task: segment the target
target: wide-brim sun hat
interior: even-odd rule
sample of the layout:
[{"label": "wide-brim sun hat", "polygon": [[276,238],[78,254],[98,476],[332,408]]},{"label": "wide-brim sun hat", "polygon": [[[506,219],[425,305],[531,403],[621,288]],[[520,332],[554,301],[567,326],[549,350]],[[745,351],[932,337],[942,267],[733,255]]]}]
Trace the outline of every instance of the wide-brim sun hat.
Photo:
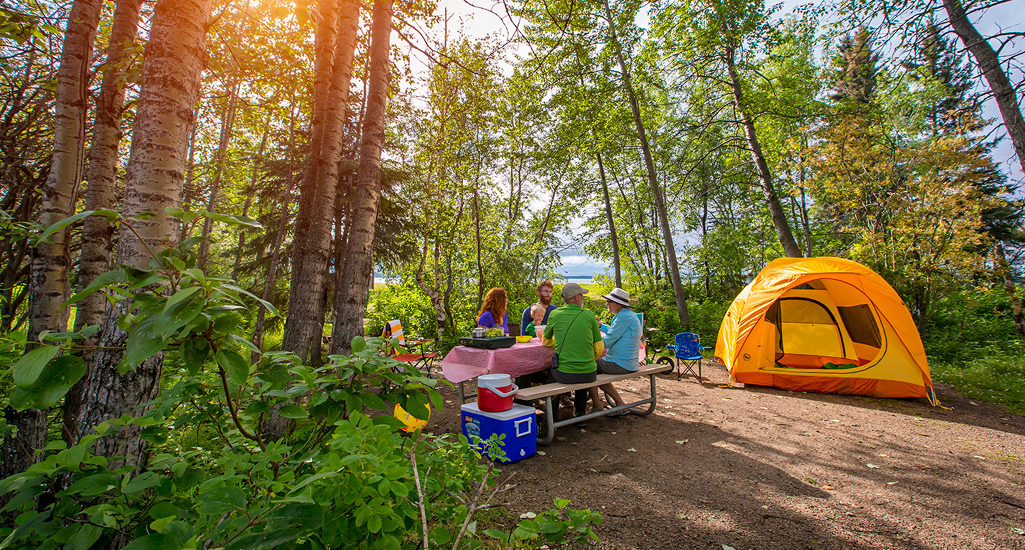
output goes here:
[{"label": "wide-brim sun hat", "polygon": [[630,307],[630,294],[621,288],[616,287],[606,295],[601,296],[609,301],[625,307]]}]

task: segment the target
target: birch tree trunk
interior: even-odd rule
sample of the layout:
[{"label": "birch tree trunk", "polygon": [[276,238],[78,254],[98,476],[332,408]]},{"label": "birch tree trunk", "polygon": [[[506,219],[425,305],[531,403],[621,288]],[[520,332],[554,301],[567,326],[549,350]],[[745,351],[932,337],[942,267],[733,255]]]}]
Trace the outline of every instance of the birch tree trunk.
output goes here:
[{"label": "birch tree trunk", "polygon": [[[86,210],[110,209],[114,206],[119,145],[123,135],[121,125],[125,96],[123,81],[130,48],[137,35],[141,0],[119,0],[114,12],[110,40],[104,65],[100,94],[97,103],[86,178]],[[109,270],[113,243],[113,227],[106,217],[90,216],[84,220],[78,282],[78,290],[84,289],[99,275]],[[76,331],[88,325],[102,324],[106,300],[97,293],[77,303],[75,323]]]},{"label": "birch tree trunk", "polygon": [[[122,228],[118,236],[118,263],[146,269],[151,254],[177,242],[178,234],[175,221],[164,213],[166,207],[179,207],[193,114],[199,97],[200,77],[206,59],[205,42],[212,0],[159,0],[155,6],[153,26],[145,53],[146,57],[127,173],[124,215],[131,218],[143,212],[154,212],[151,218],[131,222],[139,237]],[[82,405],[76,417],[72,435],[77,440],[99,422],[125,414],[138,415],[144,412],[142,406],[158,394],[163,355],[155,356],[122,376],[115,368],[124,353],[115,348],[125,343],[128,335],[116,325],[117,317],[131,307],[131,300],[123,300],[104,320],[100,345],[110,346],[95,353],[85,378]],[[124,456],[128,465],[142,463],[144,447],[138,427],[127,428],[99,439],[96,444],[97,453],[106,456]]]},{"label": "birch tree trunk", "polygon": [[602,159],[601,154],[597,152],[596,156],[602,188],[605,211],[609,228],[612,251],[616,287],[622,288],[619,248],[618,241],[606,176]]},{"label": "birch tree trunk", "polygon": [[1007,74],[1001,66],[999,56],[989,43],[978,31],[970,21],[960,0],[943,0],[943,4],[948,16],[950,25],[974,58],[990,87],[1023,172],[1025,172],[1025,122],[1018,101],[1016,88],[1010,81]]},{"label": "birch tree trunk", "polygon": [[730,83],[737,110],[740,115],[746,138],[766,202],[778,237],[786,255],[790,257],[804,257],[793,235],[783,208],[774,188],[773,179],[760,145],[755,129],[754,122],[746,110],[739,77],[735,67],[733,49],[727,49],[725,60],[730,79]]},{"label": "birch tree trunk", "polygon": [[363,316],[369,284],[372,283],[373,267],[372,252],[375,226],[380,198],[380,164],[385,135],[385,121],[390,75],[390,41],[393,0],[375,0],[373,15],[370,77],[359,164],[353,195],[352,221],[341,287],[336,290],[335,314],[332,337],[332,350],[349,351],[353,337],[363,335]]},{"label": "birch tree trunk", "polygon": [[[336,25],[331,50],[326,49],[327,37],[323,51],[318,47],[317,55],[331,56],[331,60],[322,64],[318,56],[315,89],[325,95],[314,97],[314,109],[323,120],[318,124],[315,114],[313,133],[314,140],[305,176],[310,181],[304,181],[301,192],[292,265],[291,288],[295,290],[289,294],[289,304],[282,345],[282,349],[294,352],[305,361],[313,353],[319,353],[324,317],[324,296],[331,245],[331,229],[334,211],[332,207],[337,192],[338,170],[341,152],[345,113],[352,73],[359,14],[359,3],[354,0],[342,0],[340,7],[336,4],[333,24]],[[321,70],[326,71],[326,90],[316,79],[324,77]]]},{"label": "birch tree trunk", "polygon": [[607,0],[603,0],[604,9],[612,41],[620,68],[623,83],[631,109],[642,151],[650,187],[655,201],[656,211],[666,249],[668,266],[670,273],[678,314],[684,328],[689,325],[689,314],[680,276],[676,253],[662,191],[656,173],[638,103],[621,47],[616,34],[614,20]]},{"label": "birch tree trunk", "polygon": [[[57,80],[54,126],[53,155],[49,174],[41,190],[39,221],[45,228],[74,214],[73,196],[81,178],[84,144],[85,119],[88,107],[86,96],[87,77],[102,4],[101,0],[76,0],[69,14]],[[31,264],[28,350],[35,348],[42,331],[64,332],[67,328],[69,310],[60,306],[70,295],[69,275],[70,259],[68,231],[59,231],[35,247]],[[3,461],[0,465],[0,478],[25,471],[36,459],[35,450],[45,445],[47,430],[47,411],[32,409],[19,412],[7,407],[3,413],[7,422],[18,429],[17,437],[4,436]]]}]

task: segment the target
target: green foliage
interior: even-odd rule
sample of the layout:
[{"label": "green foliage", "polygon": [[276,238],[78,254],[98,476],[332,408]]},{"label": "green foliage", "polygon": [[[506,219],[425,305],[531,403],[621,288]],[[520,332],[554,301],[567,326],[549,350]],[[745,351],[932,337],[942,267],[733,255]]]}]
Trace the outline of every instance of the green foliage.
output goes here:
[{"label": "green foliage", "polygon": [[1011,412],[1018,414],[1025,414],[1025,386],[1021,382],[1025,377],[1025,360],[1023,356],[1025,347],[1020,340],[1011,345],[1004,344],[977,350],[978,355],[964,362],[953,362],[939,361],[931,363],[930,367],[934,382],[941,382],[955,387],[957,391],[966,397],[1006,405]]},{"label": "green foliage", "polygon": [[437,319],[428,297],[415,285],[407,284],[389,284],[382,287],[371,290],[366,315],[369,320],[365,327],[366,334],[382,334],[385,324],[389,321],[396,319],[401,321],[406,336],[433,337],[437,332]]},{"label": "green foliage", "polygon": [[963,291],[944,297],[937,305],[923,340],[930,362],[930,369],[934,381],[949,384],[965,397],[1006,404],[1012,412],[1025,415],[1025,389],[1020,382],[1025,375],[1025,342],[1017,337],[1012,317],[1010,298],[1000,289],[983,288]]},{"label": "green foliage", "polygon": [[[51,547],[88,548],[94,545],[125,544],[131,549],[222,547],[232,549],[287,548],[416,548],[426,524],[433,527],[430,536],[440,540],[461,537],[468,546],[478,546],[483,534],[466,529],[482,495],[499,492],[493,469],[464,439],[399,431],[403,424],[390,413],[397,404],[413,412],[443,405],[434,380],[401,366],[389,353],[396,340],[355,338],[351,356],[330,356],[324,366],[313,370],[289,352],[262,352],[238,333],[245,300],[259,300],[222,278],[209,276],[194,267],[196,239],[188,239],[177,247],[156,253],[147,270],[124,268],[69,300],[69,304],[100,291],[116,302],[133,300],[117,324],[129,333],[119,368],[123,373],[163,352],[181,367],[165,370],[165,388],[140,416],[111,419],[89,429],[75,442],[51,441],[27,471],[0,481],[0,493],[12,496],[3,511],[16,515],[16,528],[0,530],[3,548]],[[6,404],[19,409],[54,406],[84,373],[96,326],[77,333],[40,335],[43,345],[23,355],[5,374],[15,383]],[[519,525],[504,538],[552,537],[569,543],[592,535],[593,514],[573,512],[549,525]],[[95,442],[122,430],[138,430],[151,451],[138,467],[117,457],[95,455]],[[292,428],[276,439],[265,433],[266,421],[275,414],[291,420]]]},{"label": "green foliage", "polygon": [[1006,347],[1008,354],[1012,353],[1020,343],[1015,330],[1010,299],[1001,289],[982,288],[967,290],[943,297],[935,306],[935,312],[923,334],[923,341],[927,354],[931,361],[957,364],[966,363],[981,356],[992,355],[994,350]]}]

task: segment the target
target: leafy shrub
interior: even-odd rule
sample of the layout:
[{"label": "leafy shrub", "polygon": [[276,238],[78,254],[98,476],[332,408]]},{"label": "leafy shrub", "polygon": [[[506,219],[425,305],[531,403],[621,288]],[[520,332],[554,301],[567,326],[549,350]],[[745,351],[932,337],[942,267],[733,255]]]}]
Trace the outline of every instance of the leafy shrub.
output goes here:
[{"label": "leafy shrub", "polygon": [[937,361],[930,364],[930,368],[934,381],[949,384],[966,397],[1005,404],[1012,413],[1025,414],[1025,387],[1021,382],[1025,377],[1025,346],[1019,341],[1008,346],[997,346],[979,351],[979,356],[964,362]]},{"label": "leafy shrub", "polygon": [[986,288],[976,288],[945,296],[933,306],[929,324],[923,332],[923,342],[930,360],[943,361],[970,361],[989,348],[1018,340],[1012,317],[1010,300],[1003,291]]},{"label": "leafy shrub", "polygon": [[[389,413],[396,404],[415,414],[443,404],[435,381],[412,369],[403,369],[387,354],[396,340],[354,338],[351,356],[330,356],[328,364],[312,370],[290,352],[262,352],[237,332],[244,292],[225,279],[209,277],[195,268],[195,238],[155,255],[148,270],[126,269],[104,275],[71,301],[102,291],[116,300],[133,299],[132,311],[123,315],[119,325],[129,332],[119,369],[124,372],[164,351],[168,357],[165,388],[140,416],[111,419],[91,428],[74,445],[52,440],[27,471],[0,481],[0,493],[12,496],[2,512],[16,514],[16,528],[0,529],[3,547],[81,548],[119,546],[134,550],[154,548],[415,548],[431,544],[476,547],[489,537],[510,540],[542,539],[551,543],[571,543],[591,537],[600,517],[587,511],[556,512],[547,522],[520,522],[512,532],[476,529],[472,517],[507,487],[496,481],[494,463],[485,462],[464,438],[398,431],[403,425]],[[44,345],[23,356],[9,371],[15,384],[6,404],[20,410],[53,406],[86,371],[83,356],[93,352],[85,338],[96,333],[95,325],[77,333],[47,335]],[[137,468],[118,457],[96,456],[94,444],[131,426],[138,427],[151,452]],[[292,428],[276,439],[265,432],[265,421],[273,415],[291,420]]]},{"label": "leafy shrub", "polygon": [[371,291],[366,315],[368,320],[365,331],[369,336],[382,334],[385,324],[389,321],[396,319],[401,321],[405,332],[410,335],[429,338],[437,334],[437,318],[429,299],[418,287],[406,284],[390,284]]}]

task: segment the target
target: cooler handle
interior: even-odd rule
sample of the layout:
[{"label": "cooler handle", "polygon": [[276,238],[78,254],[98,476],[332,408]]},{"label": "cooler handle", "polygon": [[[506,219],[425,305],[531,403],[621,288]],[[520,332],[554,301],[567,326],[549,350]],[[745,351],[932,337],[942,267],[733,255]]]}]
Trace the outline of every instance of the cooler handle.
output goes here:
[{"label": "cooler handle", "polygon": [[511,396],[518,391],[518,387],[512,383],[511,388],[508,392],[504,392],[496,388],[486,388],[490,391],[494,393],[500,397],[505,398]]},{"label": "cooler handle", "polygon": [[[520,437],[532,434],[532,417],[526,417],[528,418],[521,419],[514,422],[516,433],[516,437]],[[525,424],[526,426],[526,430],[521,431],[521,426]]]}]

